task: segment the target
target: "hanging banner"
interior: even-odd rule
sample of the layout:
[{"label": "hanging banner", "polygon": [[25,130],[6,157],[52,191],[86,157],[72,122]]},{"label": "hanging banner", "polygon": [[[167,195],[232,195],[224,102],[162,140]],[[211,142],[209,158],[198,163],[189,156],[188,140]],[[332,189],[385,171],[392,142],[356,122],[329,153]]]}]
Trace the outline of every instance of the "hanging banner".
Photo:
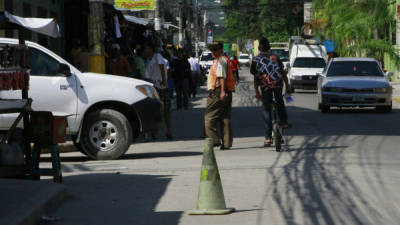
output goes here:
[{"label": "hanging banner", "polygon": [[115,8],[119,9],[120,10],[138,11],[147,10],[154,10],[154,1],[156,0],[115,0],[114,3]]}]

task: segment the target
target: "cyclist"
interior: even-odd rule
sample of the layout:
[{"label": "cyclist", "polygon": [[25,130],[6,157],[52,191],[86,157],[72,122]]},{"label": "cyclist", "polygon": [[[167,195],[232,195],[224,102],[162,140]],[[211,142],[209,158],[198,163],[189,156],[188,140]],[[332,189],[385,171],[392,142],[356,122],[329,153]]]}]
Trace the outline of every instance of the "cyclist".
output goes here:
[{"label": "cyclist", "polygon": [[283,98],[283,83],[285,84],[287,93],[291,93],[291,89],[286,74],[283,69],[283,65],[278,56],[270,53],[270,44],[268,38],[260,38],[259,43],[259,48],[260,54],[252,59],[251,72],[254,76],[255,97],[263,102],[263,110],[265,137],[264,147],[269,147],[273,143],[272,136],[272,123],[271,104],[274,96],[277,107],[280,124],[284,130],[291,127],[287,120],[287,114],[285,104]]}]

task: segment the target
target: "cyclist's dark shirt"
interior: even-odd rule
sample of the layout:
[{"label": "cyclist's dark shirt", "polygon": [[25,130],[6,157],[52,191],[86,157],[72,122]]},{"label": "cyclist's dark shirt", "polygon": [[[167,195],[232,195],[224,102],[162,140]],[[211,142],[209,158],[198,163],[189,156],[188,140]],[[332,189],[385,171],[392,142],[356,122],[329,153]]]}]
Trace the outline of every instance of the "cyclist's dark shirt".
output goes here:
[{"label": "cyclist's dark shirt", "polygon": [[260,63],[266,66],[272,61],[270,60],[271,56],[273,56],[277,58],[277,64],[275,64],[275,70],[279,73],[275,74],[279,77],[278,79],[278,83],[276,84],[276,88],[284,86],[283,85],[283,79],[284,73],[285,73],[283,69],[284,67],[282,62],[278,56],[269,52],[265,53],[261,53],[253,59],[251,66],[250,71],[255,77],[262,91],[266,91],[271,88],[273,88],[273,87],[266,85],[265,76],[256,69],[261,67]]}]

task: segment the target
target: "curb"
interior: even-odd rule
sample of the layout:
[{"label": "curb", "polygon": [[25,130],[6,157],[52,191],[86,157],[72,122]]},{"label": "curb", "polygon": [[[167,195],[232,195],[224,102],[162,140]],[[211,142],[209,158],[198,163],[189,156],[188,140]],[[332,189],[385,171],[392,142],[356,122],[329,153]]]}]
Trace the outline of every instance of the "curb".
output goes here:
[{"label": "curb", "polygon": [[[48,188],[48,190],[42,191],[33,197],[22,202],[17,210],[14,211],[7,215],[7,218],[0,218],[0,225],[35,225],[39,223],[42,216],[49,212],[50,210],[54,209],[59,206],[66,196],[66,186],[58,184],[54,184],[53,188]],[[52,185],[51,183],[47,185]]]},{"label": "curb", "polygon": [[[73,142],[66,142],[68,143],[59,144],[58,147],[60,153],[78,152],[79,152],[74,145]],[[47,149],[42,149],[42,154],[47,154],[51,152]]]}]

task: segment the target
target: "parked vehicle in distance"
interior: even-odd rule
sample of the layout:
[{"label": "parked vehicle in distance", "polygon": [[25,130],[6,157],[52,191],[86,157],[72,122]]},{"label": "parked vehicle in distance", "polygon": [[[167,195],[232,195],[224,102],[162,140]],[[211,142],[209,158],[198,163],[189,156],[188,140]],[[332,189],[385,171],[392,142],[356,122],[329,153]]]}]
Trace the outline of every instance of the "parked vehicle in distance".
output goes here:
[{"label": "parked vehicle in distance", "polygon": [[250,66],[250,59],[251,61],[249,54],[245,53],[241,53],[239,56],[239,59],[238,59],[240,66]]},{"label": "parked vehicle in distance", "polygon": [[390,113],[392,110],[392,88],[388,80],[388,76],[383,71],[378,61],[371,58],[333,58],[330,62],[326,69],[319,75],[318,82],[318,107],[321,112],[328,112],[331,107],[361,107],[375,107],[379,111]]},{"label": "parked vehicle in distance", "polygon": [[288,69],[289,62],[290,56],[289,54],[288,43],[271,43],[271,48],[270,52],[273,54],[278,56],[282,62],[284,66],[284,70],[287,71]]},{"label": "parked vehicle in distance", "polygon": [[322,45],[314,43],[309,43],[305,42],[305,44],[294,44],[290,52],[290,59],[288,71],[288,77],[291,85],[293,89],[300,89],[317,90],[317,73],[321,73],[326,66],[327,62],[327,55],[325,47]]},{"label": "parked vehicle in distance", "polygon": [[213,64],[213,59],[214,61],[211,51],[205,51],[201,54],[199,63],[201,67],[202,67],[205,72],[206,72],[210,69]]},{"label": "parked vehicle in distance", "polygon": [[[133,142],[141,133],[156,132],[162,128],[162,104],[155,88],[150,83],[132,78],[110,75],[90,73],[83,73],[53,52],[38,44],[27,41],[26,43],[30,51],[30,89],[29,94],[33,101],[32,108],[36,111],[49,111],[58,116],[68,116],[68,127],[67,132],[72,138],[79,150],[93,159],[104,160],[117,159],[127,151]],[[16,118],[17,114],[1,114],[0,119],[0,130],[8,130]],[[0,91],[0,99],[20,99],[20,91]],[[18,45],[18,39],[0,38],[0,46],[11,45]]]}]

